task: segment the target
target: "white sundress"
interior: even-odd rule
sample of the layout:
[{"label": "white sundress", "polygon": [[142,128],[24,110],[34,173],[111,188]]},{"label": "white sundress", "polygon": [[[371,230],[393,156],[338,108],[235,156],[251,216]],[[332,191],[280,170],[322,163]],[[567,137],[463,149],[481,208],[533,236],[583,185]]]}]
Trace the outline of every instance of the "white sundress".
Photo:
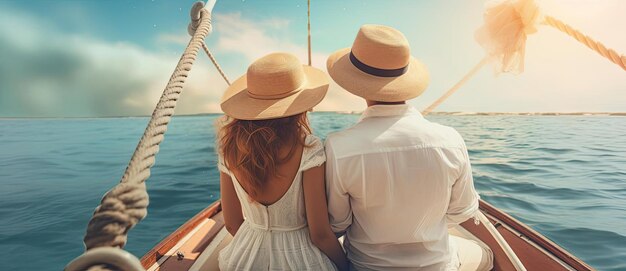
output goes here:
[{"label": "white sundress", "polygon": [[332,261],[311,242],[306,218],[302,182],[302,172],[325,163],[325,156],[323,144],[319,138],[309,134],[305,140],[306,144],[312,146],[304,148],[299,169],[291,185],[281,199],[268,206],[259,203],[250,198],[231,172],[224,165],[222,155],[218,153],[219,159],[218,166],[221,171],[230,175],[243,211],[245,219],[230,244],[225,247],[219,254],[219,264],[220,270],[337,270]]}]

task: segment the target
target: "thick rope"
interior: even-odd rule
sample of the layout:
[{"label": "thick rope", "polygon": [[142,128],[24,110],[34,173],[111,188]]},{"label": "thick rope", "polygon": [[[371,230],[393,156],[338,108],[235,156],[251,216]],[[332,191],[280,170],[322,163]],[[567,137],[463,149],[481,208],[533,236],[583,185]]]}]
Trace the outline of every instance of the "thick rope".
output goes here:
[{"label": "thick rope", "polygon": [[119,269],[115,266],[106,264],[102,264],[100,265],[95,265],[88,268],[87,271],[108,271],[117,270]]},{"label": "thick rope", "polygon": [[311,37],[311,33],[310,14],[310,0],[307,0],[307,20],[308,40],[308,65],[311,66],[312,64],[312,56]]},{"label": "thick rope", "polygon": [[202,47],[207,55],[214,65],[222,77],[226,82],[229,85],[231,85],[231,83],[214,56],[210,51],[205,42],[202,42]]},{"label": "thick rope", "polygon": [[488,56],[484,58],[475,66],[458,82],[450,89],[444,94],[429,106],[421,112],[423,116],[427,115],[430,113],[453,94],[463,85],[473,77],[477,71],[481,69],[485,65],[490,61]]},{"label": "thick rope", "polygon": [[612,49],[606,47],[601,43],[583,34],[570,26],[555,18],[550,16],[545,16],[544,24],[551,26],[561,31],[574,38],[588,47],[619,66],[626,71],[626,56],[621,55]]},{"label": "thick rope", "polygon": [[124,182],[119,184],[105,194],[100,204],[94,212],[93,216],[88,225],[84,242],[87,249],[104,246],[123,247],[127,240],[127,232],[136,224],[147,215],[147,208],[149,200],[144,182],[136,183]]},{"label": "thick rope", "polygon": [[159,149],[159,144],[163,141],[167,126],[170,120],[186,79],[192,67],[203,41],[211,30],[211,13],[196,3],[193,10],[196,14],[192,14],[192,27],[195,31],[191,40],[180,59],[155,109],[144,133],[138,144],[119,184],[105,194],[100,205],[96,209],[88,225],[84,241],[87,250],[97,247],[108,246],[121,248],[126,244],[128,231],[147,215],[148,195],[146,191],[145,181],[150,175],[150,169],[154,164],[156,155]]}]

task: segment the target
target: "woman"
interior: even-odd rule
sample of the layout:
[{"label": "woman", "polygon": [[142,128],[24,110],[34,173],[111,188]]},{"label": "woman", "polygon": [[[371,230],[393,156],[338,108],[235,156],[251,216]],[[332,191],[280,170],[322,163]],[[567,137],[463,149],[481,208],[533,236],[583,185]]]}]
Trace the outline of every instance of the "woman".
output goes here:
[{"label": "woman", "polygon": [[329,82],[327,76],[321,71],[301,64],[295,56],[283,53],[274,53],[255,61],[248,69],[247,73],[232,84],[227,90],[222,100],[221,106],[227,118],[219,129],[219,146],[218,150],[222,204],[226,228],[234,237],[231,243],[219,253],[220,270],[324,270],[347,269],[347,261],[344,253],[329,225],[325,193],[324,170],[325,156],[321,140],[311,134],[306,113],[323,99],[327,91]]}]

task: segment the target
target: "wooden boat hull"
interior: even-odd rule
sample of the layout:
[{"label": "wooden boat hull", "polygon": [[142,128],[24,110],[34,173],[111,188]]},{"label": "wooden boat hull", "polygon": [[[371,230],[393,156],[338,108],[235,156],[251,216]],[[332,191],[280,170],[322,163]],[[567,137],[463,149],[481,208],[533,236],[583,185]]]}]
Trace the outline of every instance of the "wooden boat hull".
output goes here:
[{"label": "wooden boat hull", "polygon": [[[196,215],[163,240],[141,258],[142,265],[149,271],[160,270],[217,270],[217,256],[220,250],[229,243],[232,238],[225,230],[220,201],[214,203]],[[529,227],[486,202],[480,201],[480,209],[490,220],[515,252],[527,270],[595,270],[588,265],[564,249]],[[469,220],[462,224],[454,234],[482,242],[490,247],[494,253],[494,270],[514,270],[513,266],[502,249],[483,225],[475,225],[473,221]]]}]

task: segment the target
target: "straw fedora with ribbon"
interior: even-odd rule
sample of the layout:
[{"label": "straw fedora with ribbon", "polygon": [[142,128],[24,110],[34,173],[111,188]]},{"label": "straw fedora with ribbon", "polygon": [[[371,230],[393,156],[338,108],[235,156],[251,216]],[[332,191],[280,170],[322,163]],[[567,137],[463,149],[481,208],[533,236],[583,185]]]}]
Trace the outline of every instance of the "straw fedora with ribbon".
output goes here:
[{"label": "straw fedora with ribbon", "polygon": [[405,101],[421,95],[429,84],[429,74],[425,65],[415,58],[411,56],[409,44],[405,36],[399,31],[391,27],[379,25],[363,25],[360,29],[351,48],[342,49],[332,54],[327,61],[327,66],[329,74],[336,83],[353,94],[369,100],[385,102],[394,102]]},{"label": "straw fedora with ribbon", "polygon": [[226,90],[221,102],[221,107],[225,114],[237,119],[246,120],[257,120],[281,118],[295,115],[309,110],[322,101],[327,92],[329,84],[329,77],[321,70],[301,64],[297,57],[287,53],[272,53],[257,60],[249,66],[246,74],[239,78]]}]

